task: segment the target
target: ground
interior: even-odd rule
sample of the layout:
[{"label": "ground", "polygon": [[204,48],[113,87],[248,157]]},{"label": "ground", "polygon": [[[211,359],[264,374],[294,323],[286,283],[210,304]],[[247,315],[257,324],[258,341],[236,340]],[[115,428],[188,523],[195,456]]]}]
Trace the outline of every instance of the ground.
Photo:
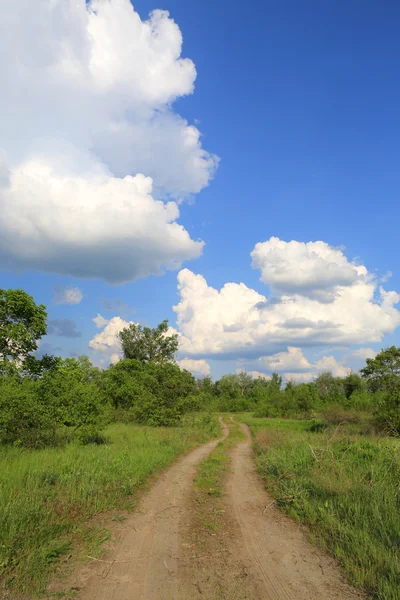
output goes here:
[{"label": "ground", "polygon": [[[168,469],[154,486],[142,499],[139,509],[115,528],[112,541],[100,560],[93,557],[86,566],[72,576],[66,597],[87,600],[185,600],[189,598],[207,600],[353,600],[362,596],[346,584],[339,569],[333,560],[310,544],[301,528],[281,513],[266,492],[253,464],[250,433],[246,425],[241,425],[242,439],[231,451],[229,464],[222,480],[222,495],[209,490],[210,501],[202,502],[194,483],[199,465],[216,450],[218,442],[211,442],[200,447],[180,459]],[[223,437],[227,438],[234,424],[228,420],[223,429]]]}]

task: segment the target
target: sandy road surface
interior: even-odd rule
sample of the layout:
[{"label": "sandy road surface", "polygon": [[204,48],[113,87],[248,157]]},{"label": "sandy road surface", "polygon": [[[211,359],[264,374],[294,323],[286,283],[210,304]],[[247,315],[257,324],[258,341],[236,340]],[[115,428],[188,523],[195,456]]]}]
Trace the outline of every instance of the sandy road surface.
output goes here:
[{"label": "sandy road surface", "polygon": [[[176,600],[179,596],[179,586],[178,567],[181,549],[180,530],[181,518],[191,509],[190,496],[197,465],[210,454],[218,442],[213,441],[196,449],[176,462],[173,466],[166,470],[158,482],[143,498],[137,511],[122,524],[119,535],[106,555],[102,557],[102,561],[93,561],[78,573],[73,580],[72,587],[80,589],[79,598],[84,600]],[[228,428],[223,426],[224,435],[228,435]]]},{"label": "sandy road surface", "polygon": [[256,472],[252,458],[251,439],[248,427],[242,423],[241,427],[247,439],[233,450],[231,472],[227,482],[227,503],[231,506],[244,546],[244,551],[252,567],[253,577],[258,579],[260,597],[264,600],[353,600],[360,597],[359,593],[355,592],[345,584],[333,559],[322,553],[308,542],[302,530],[292,521],[284,516],[273,504],[272,500],[265,491]]},{"label": "sandy road surface", "polygon": [[[179,460],[167,470],[156,484],[142,499],[139,510],[123,523],[119,535],[101,561],[94,561],[75,575],[72,586],[79,590],[79,600],[189,600],[193,598],[231,600],[352,600],[361,597],[344,584],[333,560],[323,555],[307,542],[301,530],[274,507],[256,473],[251,456],[251,441],[247,426],[241,425],[247,438],[233,450],[231,468],[226,481],[226,496],[219,500],[224,505],[226,516],[224,523],[226,531],[219,531],[218,539],[223,541],[223,560],[216,563],[213,553],[214,546],[210,546],[210,558],[201,562],[201,580],[209,585],[199,584],[199,571],[193,568],[185,548],[194,508],[193,482],[198,464],[212,452],[218,442],[211,442],[196,449]],[[244,573],[239,581],[233,581],[241,569]],[[215,537],[210,543],[219,546]]]}]

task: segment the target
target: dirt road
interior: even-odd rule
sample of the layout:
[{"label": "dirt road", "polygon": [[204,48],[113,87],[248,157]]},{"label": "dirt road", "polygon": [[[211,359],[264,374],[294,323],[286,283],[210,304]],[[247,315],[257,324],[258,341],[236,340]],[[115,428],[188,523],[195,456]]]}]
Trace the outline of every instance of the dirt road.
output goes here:
[{"label": "dirt road", "polygon": [[193,484],[197,465],[212,452],[218,442],[211,442],[191,452],[166,471],[154,487],[143,497],[139,510],[124,522],[109,551],[100,561],[94,561],[75,575],[73,587],[80,590],[78,596],[82,600],[188,600],[192,598],[238,600],[353,600],[360,597],[345,585],[332,559],[323,556],[307,542],[301,530],[273,507],[255,471],[251,456],[251,440],[247,427],[242,425],[247,439],[233,450],[231,469],[226,482],[226,494],[220,501],[226,529],[216,534],[209,553],[195,559],[188,556],[188,536],[193,534],[192,514],[196,511]]},{"label": "dirt road", "polygon": [[260,597],[264,600],[348,600],[361,597],[344,583],[339,571],[333,560],[310,545],[301,529],[292,521],[284,516],[276,507],[261,485],[252,459],[251,440],[249,429],[246,425],[240,424],[247,440],[234,449],[232,457],[232,467],[227,487],[229,504],[232,508],[243,542],[245,550],[262,590]]}]

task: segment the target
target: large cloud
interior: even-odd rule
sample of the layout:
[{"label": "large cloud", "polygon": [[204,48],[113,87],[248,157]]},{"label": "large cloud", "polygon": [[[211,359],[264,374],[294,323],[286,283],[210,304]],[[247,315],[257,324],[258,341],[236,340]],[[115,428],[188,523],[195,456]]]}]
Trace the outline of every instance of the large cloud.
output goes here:
[{"label": "large cloud", "polygon": [[7,154],[0,157],[0,201],[2,208],[0,231],[0,249],[4,266],[31,268],[88,277],[100,277],[113,282],[125,281],[179,267],[182,261],[199,256],[203,243],[191,240],[189,234],[176,221],[179,216],[177,201],[200,191],[209,182],[218,160],[202,148],[199,131],[172,111],[171,105],[176,98],[192,93],[196,74],[192,61],[181,58],[182,37],[179,28],[165,11],[155,11],[143,22],[128,0],[93,0],[88,4],[83,0],[48,1],[8,0],[2,10],[2,23],[0,31],[0,76],[4,84],[0,98],[0,112],[7,115],[2,128],[2,144]]},{"label": "large cloud", "polygon": [[[298,348],[322,345],[326,346],[337,345],[352,346],[381,341],[384,335],[393,331],[400,323],[400,312],[394,307],[400,300],[399,294],[379,288],[375,279],[370,275],[365,267],[357,267],[357,275],[347,281],[332,276],[330,285],[333,292],[329,302],[317,295],[304,294],[306,277],[298,279],[298,289],[293,282],[290,292],[282,293],[271,302],[263,295],[241,283],[227,283],[219,290],[210,287],[204,277],[184,268],[178,275],[179,303],[174,307],[180,332],[181,352],[189,355],[247,357],[265,356],[287,350],[288,345]],[[287,253],[285,273],[295,273],[296,264],[300,270],[296,254]],[[316,276],[312,290],[322,289]],[[349,262],[349,274],[354,269]],[[321,275],[325,283],[327,278]]]}]

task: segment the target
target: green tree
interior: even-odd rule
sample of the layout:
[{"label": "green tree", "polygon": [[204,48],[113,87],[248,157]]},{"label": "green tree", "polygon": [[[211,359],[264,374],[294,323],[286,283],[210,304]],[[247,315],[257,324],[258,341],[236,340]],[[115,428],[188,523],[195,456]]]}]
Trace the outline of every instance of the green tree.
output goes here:
[{"label": "green tree", "polygon": [[362,376],[367,382],[368,389],[374,392],[379,391],[391,391],[400,386],[400,348],[392,346],[382,350],[374,359],[366,359],[366,366],[360,371]]},{"label": "green tree", "polygon": [[275,390],[273,391],[278,391],[281,389],[282,383],[282,375],[281,377],[278,373],[274,372],[272,375],[270,382],[270,386]]},{"label": "green tree", "polygon": [[365,383],[361,376],[356,373],[351,373],[345,377],[343,381],[344,392],[347,399],[349,399],[354,392],[362,392],[365,388]]},{"label": "green tree", "polygon": [[344,390],[343,379],[333,376],[331,372],[327,371],[322,373],[316,378],[315,383],[320,397],[322,401],[327,402],[342,402],[344,398]]},{"label": "green tree", "polygon": [[44,305],[37,305],[32,297],[24,291],[19,289],[10,289],[8,290],[0,289],[0,360],[4,362],[10,359],[14,360],[18,359],[22,359],[32,352],[36,350],[38,346],[37,342],[42,336],[46,334],[46,323],[47,313]]},{"label": "green tree", "polygon": [[176,353],[178,349],[178,338],[177,334],[168,335],[168,321],[164,320],[155,328],[143,327],[139,324],[133,323],[119,333],[119,338],[121,342],[124,358],[129,359],[138,360],[143,363],[152,362],[161,364],[174,361]]},{"label": "green tree", "polygon": [[247,396],[251,389],[253,385],[254,381],[252,376],[244,371],[241,372],[240,372],[236,375],[237,379],[237,382],[242,396]]}]

